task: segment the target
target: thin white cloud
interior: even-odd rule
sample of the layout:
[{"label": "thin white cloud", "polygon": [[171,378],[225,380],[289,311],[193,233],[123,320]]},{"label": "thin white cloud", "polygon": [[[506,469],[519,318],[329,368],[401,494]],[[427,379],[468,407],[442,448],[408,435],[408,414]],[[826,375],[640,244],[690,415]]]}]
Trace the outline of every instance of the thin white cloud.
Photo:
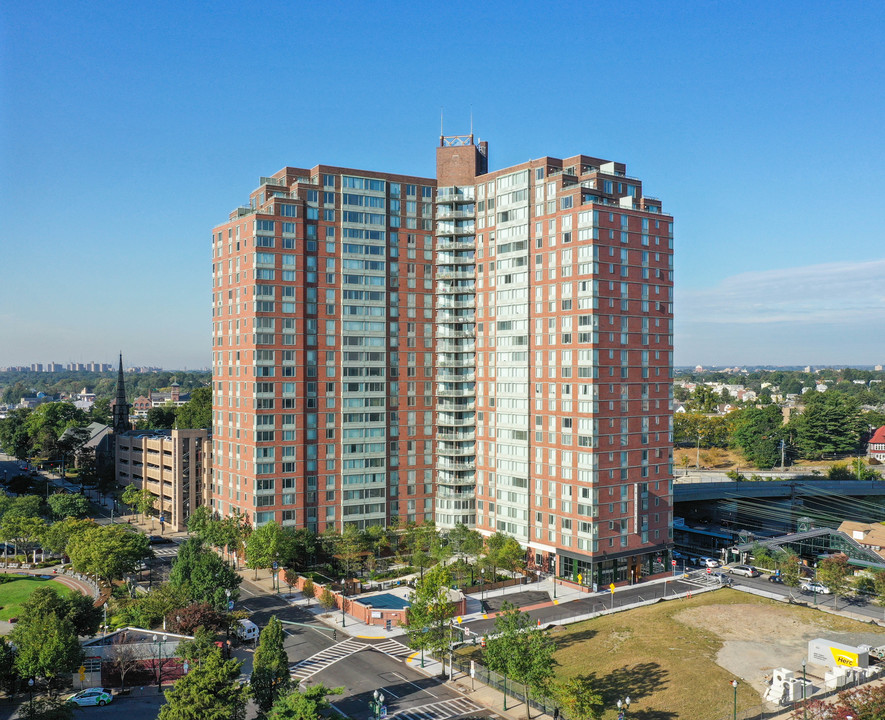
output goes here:
[{"label": "thin white cloud", "polygon": [[695,290],[685,289],[686,279],[676,278],[675,307],[675,361],[677,365],[701,363],[711,365],[752,364],[875,364],[885,361],[885,259],[861,263],[839,262],[739,274],[725,279],[714,287]]},{"label": "thin white cloud", "polygon": [[727,278],[713,288],[698,290],[680,289],[679,277],[676,278],[675,311],[679,322],[729,323],[742,324],[784,323],[807,325],[825,323],[855,324],[866,322],[881,322],[885,317],[885,259],[861,263],[842,262],[746,273]]}]

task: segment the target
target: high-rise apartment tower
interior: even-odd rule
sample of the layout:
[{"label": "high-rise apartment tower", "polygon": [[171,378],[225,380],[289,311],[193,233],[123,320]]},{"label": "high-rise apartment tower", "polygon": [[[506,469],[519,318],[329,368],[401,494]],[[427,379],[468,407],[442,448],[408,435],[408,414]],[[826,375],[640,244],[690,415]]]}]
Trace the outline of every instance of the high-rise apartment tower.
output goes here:
[{"label": "high-rise apartment tower", "polygon": [[487,533],[502,531],[522,542],[532,563],[589,584],[631,581],[667,570],[672,520],[672,219],[622,164],[582,155],[562,159],[546,157],[489,173],[487,145],[469,136],[440,137],[436,180],[316,165],[312,170],[287,168],[261,182],[249,202],[213,231],[214,442],[213,505],[220,515],[242,510],[254,524],[272,520],[322,531],[327,526],[433,520],[442,528],[464,523]]}]

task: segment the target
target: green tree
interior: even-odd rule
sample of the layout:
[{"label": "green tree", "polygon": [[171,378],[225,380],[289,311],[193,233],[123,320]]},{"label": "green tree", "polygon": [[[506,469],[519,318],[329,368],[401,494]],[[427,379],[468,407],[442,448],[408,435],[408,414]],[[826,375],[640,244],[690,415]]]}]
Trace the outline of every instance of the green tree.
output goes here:
[{"label": "green tree", "polygon": [[698,384],[689,397],[688,404],[689,409],[696,412],[709,413],[715,411],[722,398],[708,386],[703,384]]},{"label": "green tree", "polygon": [[186,429],[211,429],[212,421],[212,390],[208,387],[194,389],[191,393],[189,401],[176,409],[176,427]]},{"label": "green tree", "polygon": [[347,524],[344,528],[338,540],[336,551],[336,557],[340,561],[344,571],[345,582],[351,578],[353,574],[360,566],[364,551],[363,544],[363,539],[356,527],[351,524]]},{"label": "green tree", "polygon": [[86,516],[89,512],[90,507],[88,499],[79,493],[72,494],[62,493],[57,493],[50,496],[47,502],[54,517],[59,520],[70,517],[75,518],[81,518]]},{"label": "green tree", "polygon": [[204,659],[202,664],[175,682],[171,689],[165,691],[166,704],[161,707],[158,720],[245,720],[249,689],[238,682],[242,662],[234,660],[223,661],[220,650],[215,650]]},{"label": "green tree", "polygon": [[97,422],[103,425],[110,425],[112,419],[111,415],[110,398],[105,397],[103,398],[97,398],[88,412],[90,422]]},{"label": "green tree", "polygon": [[52,612],[49,613],[32,615],[25,613],[15,625],[10,636],[17,649],[15,664],[17,672],[23,677],[45,678],[51,680],[75,670],[81,664],[82,650],[72,622]]},{"label": "green tree", "polygon": [[819,459],[825,455],[847,454],[855,451],[859,446],[862,433],[865,429],[861,416],[860,406],[856,398],[831,391],[821,393],[808,393],[802,398],[806,400],[804,411],[791,424],[796,430],[796,446],[801,456],[808,459]]},{"label": "green tree", "polygon": [[782,436],[782,415],[779,407],[775,405],[759,408],[749,408],[730,413],[728,417],[731,445],[741,450],[748,462],[762,469],[771,468],[780,461],[780,440]]},{"label": "green tree", "polygon": [[885,570],[880,570],[873,573],[874,591],[878,604],[885,605]]},{"label": "green tree", "polygon": [[497,570],[501,568],[516,571],[525,566],[525,551],[514,538],[499,531],[497,531],[486,539],[487,551],[481,562],[486,567],[492,570],[491,577],[491,582],[495,582],[497,578]]},{"label": "green tree", "polygon": [[327,698],[331,695],[337,695],[344,692],[344,688],[327,688],[321,683],[307,687],[303,692],[297,690],[277,698],[266,720],[316,720],[326,715],[331,706]]},{"label": "green tree", "polygon": [[[27,428],[27,419],[33,411],[29,409],[13,409],[4,419],[0,420],[0,447],[4,452],[13,456],[20,460],[27,460],[33,452],[33,442]],[[14,400],[19,401],[20,397]]]},{"label": "green tree", "polygon": [[66,547],[73,536],[86,531],[89,528],[95,526],[94,520],[88,519],[79,519],[71,517],[53,523],[46,528],[41,537],[41,541],[45,550],[55,553],[60,553],[64,552]]},{"label": "green tree", "polygon": [[177,649],[177,653],[182,660],[198,667],[202,665],[203,660],[218,649],[215,643],[215,635],[204,627],[200,626],[194,631],[193,640],[186,640],[179,642]]},{"label": "green tree", "polygon": [[249,536],[246,542],[246,561],[249,568],[255,570],[255,579],[260,568],[271,568],[274,562],[279,563],[281,559],[289,554],[289,547],[292,542],[292,536],[273,520],[256,528]]},{"label": "green tree", "polygon": [[262,713],[267,713],[280,695],[287,692],[291,684],[288,657],[284,647],[285,636],[282,625],[276,616],[272,616],[261,632],[259,644],[255,652],[253,662],[253,670],[250,681],[253,697]]},{"label": "green tree", "polygon": [[167,582],[153,583],[153,590],[148,594],[136,597],[137,611],[145,620],[145,624],[129,623],[141,627],[152,627],[168,616],[176,609],[185,607],[192,602],[186,588],[182,588]]},{"label": "green tree", "polygon": [[94,576],[109,585],[115,580],[120,580],[127,574],[134,572],[139,563],[152,554],[146,536],[128,531],[123,525],[96,525],[72,537],[66,551],[73,565],[78,571]]},{"label": "green tree", "polygon": [[140,489],[131,483],[124,490],[121,496],[121,501],[143,517],[153,508],[156,498],[148,489]]},{"label": "green tree", "polygon": [[800,560],[795,554],[788,552],[782,552],[777,555],[776,560],[777,564],[783,584],[794,588],[799,586],[801,580],[800,569]]},{"label": "green tree", "polygon": [[328,611],[332,609],[336,606],[336,601],[334,595],[328,586],[324,586],[319,596],[318,601],[320,605],[324,610]]},{"label": "green tree", "polygon": [[597,720],[602,717],[604,709],[604,701],[601,695],[595,691],[588,676],[574,676],[557,683],[555,694],[558,701],[565,710],[567,717],[571,720]]},{"label": "green tree", "polygon": [[87,424],[87,417],[85,412],[68,402],[50,402],[39,405],[27,418],[25,425],[33,443],[34,450],[48,455],[55,453],[62,433],[69,428],[79,428]]},{"label": "green tree", "polygon": [[187,521],[188,534],[195,536],[204,542],[210,545],[217,545],[219,533],[219,521],[213,517],[213,510],[207,505],[199,505],[189,517]]},{"label": "green tree", "polygon": [[441,655],[448,649],[451,639],[451,619],[453,615],[453,608],[449,593],[451,582],[450,569],[442,565],[436,565],[428,570],[417,582],[415,589],[410,598],[410,605],[407,617],[406,631],[410,647],[417,650],[427,651]]},{"label": "green tree", "polygon": [[245,542],[251,534],[252,529],[244,515],[235,509],[234,513],[224,518],[219,522],[216,541],[212,541],[218,546],[226,548],[229,557],[237,558],[243,550]]},{"label": "green tree", "polygon": [[31,518],[38,518],[42,514],[43,506],[43,502],[41,497],[37,495],[21,495],[12,499],[3,515],[4,519],[8,517]]},{"label": "green tree", "polygon": [[[525,696],[529,698],[529,692],[542,693],[546,691],[554,675],[554,658],[555,644],[547,631],[537,627],[531,617],[524,613],[510,603],[505,602],[495,622],[495,636],[489,640],[484,656],[490,669],[503,674],[525,687]],[[526,719],[530,718],[530,706],[526,702]]]},{"label": "green tree", "polygon": [[849,568],[847,555],[842,554],[838,554],[823,559],[818,566],[816,576],[818,581],[828,588],[837,596],[846,597],[851,591],[851,585],[849,581],[852,573]]},{"label": "green tree", "polygon": [[17,552],[25,551],[36,543],[46,530],[46,524],[42,518],[16,515],[11,509],[3,517],[0,527],[0,535],[8,542],[12,542]]},{"label": "green tree", "polygon": [[172,405],[165,405],[150,408],[146,416],[145,429],[173,429],[176,425],[176,408]]},{"label": "green tree", "polygon": [[226,591],[230,591],[230,599],[237,600],[239,593],[238,588],[243,579],[214,552],[205,547],[199,537],[192,537],[179,545],[178,555],[173,563],[169,578],[170,584],[184,589],[192,601],[207,603],[217,609],[226,608],[228,599]]},{"label": "green tree", "polygon": [[96,634],[102,621],[102,609],[95,607],[95,599],[77,592],[72,593],[67,596],[61,596],[49,587],[40,587],[35,590],[22,605],[22,612],[24,616],[31,618],[50,614],[54,614],[63,619],[70,621],[76,634],[80,636],[92,636]]},{"label": "green tree", "polygon": [[308,577],[304,582],[301,591],[302,595],[307,599],[308,608],[311,600],[315,597],[316,593],[316,589],[314,583],[312,579]]},{"label": "green tree", "polygon": [[15,665],[16,647],[4,636],[0,636],[0,691],[5,692],[8,696],[12,697],[20,678],[16,670]]}]

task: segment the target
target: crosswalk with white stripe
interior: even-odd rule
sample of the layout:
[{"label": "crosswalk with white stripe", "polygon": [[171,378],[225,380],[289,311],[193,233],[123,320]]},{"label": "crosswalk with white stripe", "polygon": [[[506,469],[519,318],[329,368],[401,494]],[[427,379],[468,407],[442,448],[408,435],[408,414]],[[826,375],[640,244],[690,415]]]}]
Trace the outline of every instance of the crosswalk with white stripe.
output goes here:
[{"label": "crosswalk with white stripe", "polygon": [[465,698],[457,698],[451,700],[441,701],[421,706],[405,709],[394,713],[389,717],[403,720],[443,720],[469,714],[476,714],[484,709],[472,701]]},{"label": "crosswalk with white stripe", "polygon": [[298,663],[290,666],[291,677],[297,681],[304,680],[340,660],[368,647],[363,643],[353,639],[349,639],[325,649]]},{"label": "crosswalk with white stripe", "polygon": [[414,653],[410,648],[394,640],[387,640],[378,644],[368,645],[367,647],[371,649],[377,650],[400,661],[405,662],[410,655]]},{"label": "crosswalk with white stripe", "polygon": [[156,547],[153,549],[154,553],[157,557],[167,557],[176,556],[178,552],[178,545],[171,545],[173,546]]}]

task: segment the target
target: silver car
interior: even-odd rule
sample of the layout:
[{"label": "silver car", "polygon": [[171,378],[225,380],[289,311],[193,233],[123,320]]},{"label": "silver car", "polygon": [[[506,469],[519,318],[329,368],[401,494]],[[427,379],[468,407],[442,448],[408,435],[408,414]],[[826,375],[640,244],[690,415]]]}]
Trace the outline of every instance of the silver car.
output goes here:
[{"label": "silver car", "polygon": [[750,565],[738,565],[728,568],[728,572],[732,574],[753,578],[760,576],[760,572]]}]

